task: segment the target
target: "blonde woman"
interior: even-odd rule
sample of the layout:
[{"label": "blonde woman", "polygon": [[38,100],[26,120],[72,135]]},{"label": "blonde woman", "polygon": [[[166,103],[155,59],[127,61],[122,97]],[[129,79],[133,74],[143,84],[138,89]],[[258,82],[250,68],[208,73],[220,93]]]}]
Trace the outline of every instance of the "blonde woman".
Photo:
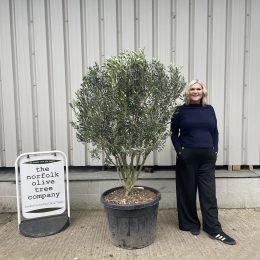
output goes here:
[{"label": "blonde woman", "polygon": [[217,119],[213,107],[207,104],[207,91],[205,85],[199,80],[193,80],[185,87],[184,100],[184,104],[180,106],[174,114],[171,121],[172,141],[177,154],[176,173],[176,183],[177,203],[179,226],[180,230],[189,231],[194,235],[199,235],[201,225],[197,214],[196,201],[196,195],[198,190],[203,223],[203,230],[212,238],[220,241],[226,244],[235,245],[236,241],[232,238],[223,232],[221,225],[218,220],[218,211],[215,187],[215,165],[217,157],[218,147],[218,138]]}]

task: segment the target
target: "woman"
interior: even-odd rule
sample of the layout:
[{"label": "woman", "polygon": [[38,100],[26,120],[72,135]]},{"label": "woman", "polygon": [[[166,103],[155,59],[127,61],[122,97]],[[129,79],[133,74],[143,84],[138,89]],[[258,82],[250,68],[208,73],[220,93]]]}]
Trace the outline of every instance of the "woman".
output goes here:
[{"label": "woman", "polygon": [[200,222],[197,215],[196,200],[197,189],[198,190],[203,223],[203,229],[211,238],[216,239],[230,245],[236,244],[236,241],[222,231],[221,225],[218,220],[218,212],[215,187],[215,163],[217,158],[218,146],[218,133],[216,116],[213,107],[206,103],[207,91],[203,83],[199,80],[192,80],[185,88],[184,104],[178,107],[172,118],[171,125],[172,137],[172,142],[177,153],[176,174],[176,183],[177,203],[179,226],[180,230],[189,231],[194,235],[199,235],[200,231]]}]

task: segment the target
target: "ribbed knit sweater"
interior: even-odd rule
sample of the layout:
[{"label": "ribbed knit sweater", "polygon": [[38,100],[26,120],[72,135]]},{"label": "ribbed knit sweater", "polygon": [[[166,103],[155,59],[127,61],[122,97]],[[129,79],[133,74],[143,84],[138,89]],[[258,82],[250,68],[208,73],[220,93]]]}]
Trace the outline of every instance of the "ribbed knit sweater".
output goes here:
[{"label": "ribbed knit sweater", "polygon": [[213,148],[217,153],[218,149],[218,136],[217,121],[214,109],[211,105],[206,105],[202,106],[201,104],[192,104],[188,105],[183,105],[179,106],[175,112],[172,117],[171,124],[171,129],[172,133],[171,137],[173,145],[177,153],[181,152],[182,147],[193,148]]}]

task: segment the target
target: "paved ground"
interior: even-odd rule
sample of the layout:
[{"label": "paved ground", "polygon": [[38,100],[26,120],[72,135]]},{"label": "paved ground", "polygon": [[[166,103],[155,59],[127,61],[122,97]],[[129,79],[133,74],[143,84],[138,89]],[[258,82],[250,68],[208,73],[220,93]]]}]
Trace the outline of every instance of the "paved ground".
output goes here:
[{"label": "paved ground", "polygon": [[16,214],[8,213],[0,214],[0,259],[10,260],[23,259],[29,260],[34,259],[55,260],[53,259],[88,260],[109,259],[126,260],[161,259],[165,260],[184,259],[251,259],[260,259],[260,209],[245,209],[219,210],[220,220],[225,231],[233,236],[237,241],[237,245],[233,246],[229,246],[217,241],[211,239],[203,232],[198,236],[194,236],[187,232],[182,232],[178,230],[177,225],[176,210],[170,209],[168,210],[160,210],[158,216],[157,233],[157,237],[154,243],[146,248],[134,250],[127,250],[118,248],[110,244],[105,214],[103,210],[89,211],[72,211],[72,223],[66,230],[58,234],[52,236],[41,238],[31,238],[25,237],[19,234],[17,228],[17,221]]}]

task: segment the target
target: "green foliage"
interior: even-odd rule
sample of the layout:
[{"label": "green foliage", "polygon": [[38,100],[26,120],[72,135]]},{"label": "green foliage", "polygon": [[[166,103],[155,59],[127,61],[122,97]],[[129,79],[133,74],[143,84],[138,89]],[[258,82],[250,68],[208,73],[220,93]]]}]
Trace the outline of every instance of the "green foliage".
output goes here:
[{"label": "green foliage", "polygon": [[83,81],[80,88],[76,93],[76,98],[71,105],[76,116],[76,120],[73,125],[77,131],[77,137],[79,141],[91,143],[96,147],[92,153],[93,156],[97,156],[99,151],[104,151],[108,163],[116,165],[121,179],[126,189],[127,193],[130,193],[145,161],[151,151],[162,149],[169,132],[167,126],[174,111],[185,83],[183,78],[178,67],[170,66],[167,72],[164,65],[157,60],[148,61],[145,56],[143,49],[135,52],[124,52],[117,56],[109,58],[101,65],[96,64],[88,70],[87,74],[83,77]]}]

